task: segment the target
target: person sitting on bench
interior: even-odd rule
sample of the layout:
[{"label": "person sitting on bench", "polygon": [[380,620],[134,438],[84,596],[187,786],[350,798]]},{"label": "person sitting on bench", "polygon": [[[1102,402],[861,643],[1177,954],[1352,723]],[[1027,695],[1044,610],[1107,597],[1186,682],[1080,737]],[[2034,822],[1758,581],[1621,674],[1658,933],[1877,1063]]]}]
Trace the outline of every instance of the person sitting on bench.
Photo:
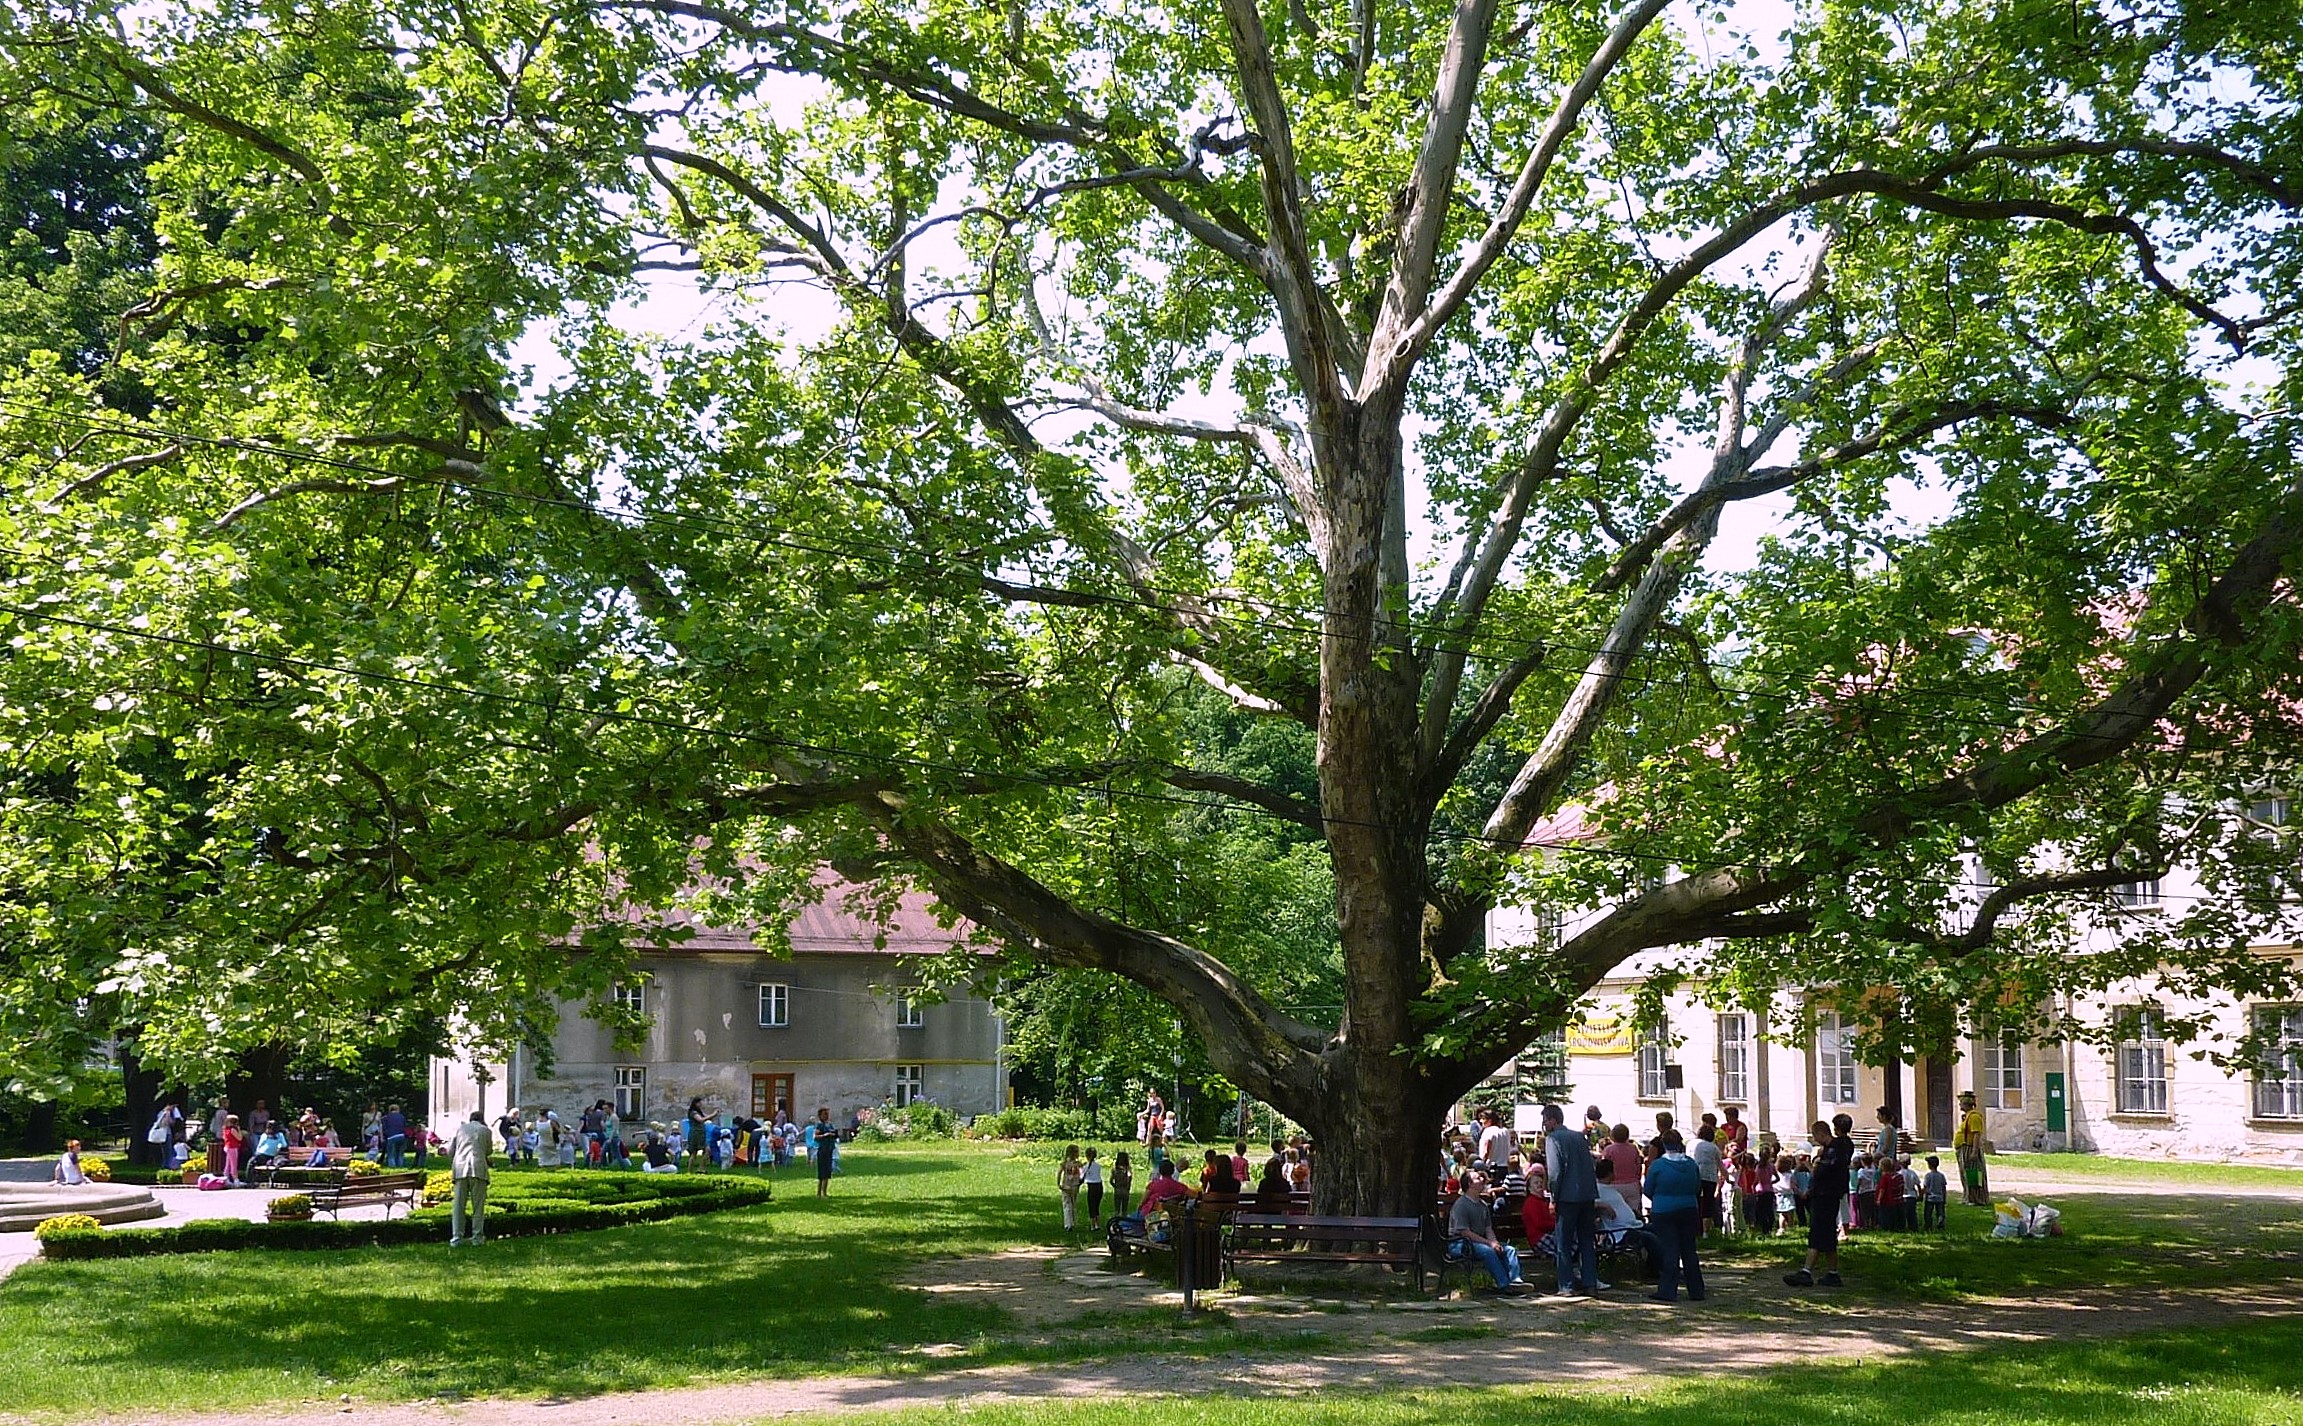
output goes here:
[{"label": "person sitting on bench", "polygon": [[274,1123],[268,1125],[262,1135],[256,1140],[250,1165],[251,1169],[272,1167],[284,1163],[288,1148],[287,1137],[280,1125]]},{"label": "person sitting on bench", "polygon": [[1147,1216],[1152,1211],[1174,1201],[1189,1201],[1192,1196],[1191,1190],[1177,1177],[1173,1159],[1163,1159],[1143,1195],[1141,1209]]},{"label": "person sitting on bench", "polygon": [[1623,1194],[1613,1182],[1615,1164],[1612,1160],[1602,1159],[1595,1164],[1595,1172],[1598,1183],[1599,1230],[1604,1233],[1638,1226],[1640,1220],[1638,1215],[1628,1204]]},{"label": "person sitting on bench", "polygon": [[1524,1289],[1516,1248],[1499,1242],[1494,1232],[1492,1215],[1484,1197],[1487,1187],[1486,1177],[1476,1165],[1467,1172],[1462,1190],[1449,1209],[1450,1256],[1468,1258],[1487,1270],[1499,1291],[1516,1296]]}]

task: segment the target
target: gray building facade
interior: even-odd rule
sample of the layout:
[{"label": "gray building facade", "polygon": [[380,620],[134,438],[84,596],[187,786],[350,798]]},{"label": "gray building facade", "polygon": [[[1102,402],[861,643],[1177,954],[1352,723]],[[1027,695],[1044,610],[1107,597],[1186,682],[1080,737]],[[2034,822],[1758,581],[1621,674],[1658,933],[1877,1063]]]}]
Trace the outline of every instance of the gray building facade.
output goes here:
[{"label": "gray building facade", "polygon": [[818,877],[818,898],[792,916],[789,958],[762,949],[748,927],[696,927],[692,939],[644,952],[611,993],[646,1022],[644,1036],[621,1041],[579,1002],[562,1003],[548,1067],[523,1054],[504,1060],[460,1058],[433,1062],[431,1122],[452,1123],[479,1108],[491,1122],[509,1104],[531,1119],[552,1108],[565,1118],[604,1098],[627,1124],[674,1123],[696,1097],[714,1114],[764,1117],[781,1104],[803,1121],[823,1106],[844,1125],[857,1111],[927,1099],[964,1117],[994,1111],[1007,1102],[1003,1026],[992,1002],[978,989],[952,989],[940,999],[910,995],[922,957],[948,955],[972,930],[938,926],[924,895],[907,895],[885,926],[845,905],[852,888],[827,872]]}]

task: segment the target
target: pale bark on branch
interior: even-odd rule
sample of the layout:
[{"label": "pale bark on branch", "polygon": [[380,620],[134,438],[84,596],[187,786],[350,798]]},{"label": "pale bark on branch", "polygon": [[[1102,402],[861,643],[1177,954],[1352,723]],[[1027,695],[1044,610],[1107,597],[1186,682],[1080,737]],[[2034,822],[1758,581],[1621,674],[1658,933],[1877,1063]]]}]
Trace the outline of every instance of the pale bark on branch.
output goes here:
[{"label": "pale bark on branch", "polygon": [[1300,389],[1311,411],[1314,447],[1322,444],[1349,397],[1340,363],[1342,358],[1325,314],[1323,288],[1312,255],[1303,206],[1304,190],[1296,163],[1291,119],[1274,67],[1258,4],[1253,0],[1224,0],[1223,7],[1231,39],[1236,77],[1252,126],[1267,224],[1268,284],[1278,306],[1283,334]]},{"label": "pale bark on branch", "polygon": [[866,806],[866,813],[890,843],[920,868],[940,901],[1003,936],[1015,950],[1048,965],[1109,972],[1142,986],[1183,1012],[1223,1073],[1261,1096],[1303,1102],[1313,1089],[1324,1034],[1280,1012],[1228,965],[1184,941],[1123,923],[1081,908],[1015,866],[985,852],[949,826],[895,793]]},{"label": "pale bark on branch", "polygon": [[[1605,80],[1644,31],[1667,6],[1671,0],[1641,0],[1619,22],[1557,104],[1534,148],[1526,156],[1503,206],[1483,233],[1459,258],[1455,271],[1427,305],[1420,299],[1401,306],[1399,321],[1380,325],[1369,345],[1368,371],[1361,383],[1362,391],[1400,380],[1439,330],[1462,307],[1517,234],[1556,158]],[[1432,257],[1425,255],[1420,282],[1430,283]],[[1425,195],[1436,211],[1445,207],[1445,199]]]}]

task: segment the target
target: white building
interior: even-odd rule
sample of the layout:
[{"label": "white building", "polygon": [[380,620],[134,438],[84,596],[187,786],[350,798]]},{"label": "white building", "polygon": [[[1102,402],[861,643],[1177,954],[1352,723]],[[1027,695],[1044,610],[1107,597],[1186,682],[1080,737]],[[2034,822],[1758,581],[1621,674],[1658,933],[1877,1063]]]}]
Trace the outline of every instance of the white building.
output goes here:
[{"label": "white building", "polygon": [[[1708,1004],[1696,986],[1667,997],[1662,1025],[1635,1026],[1633,994],[1650,970],[1693,958],[1682,947],[1644,952],[1620,965],[1586,999],[1564,1037],[1572,1123],[1586,1104],[1644,1136],[1658,1110],[1671,1110],[1683,1124],[1734,1105],[1756,1133],[1772,1130],[1785,1145],[1803,1144],[1810,1124],[1845,1111],[1865,1132],[1882,1105],[1897,1106],[1901,1125],[1923,1143],[1949,1146],[1959,1092],[1975,1091],[1995,1150],[2063,1149],[2132,1157],[2303,1163],[2303,1003],[2181,995],[2150,979],[2127,982],[2070,1004],[2075,1020],[2120,1029],[2115,1045],[2049,1042],[2014,1025],[1990,1036],[1963,1035],[1943,1050],[1888,1069],[1859,1063],[1851,1042],[1851,998],[1842,987],[1786,990],[1765,1013]],[[2230,1073],[2205,1057],[2209,1041],[2171,1042],[2166,1023],[2202,1017],[2228,1050],[2255,1024],[2275,1032],[2280,1047],[2252,1071]],[[2120,916],[2163,916],[2206,894],[2198,881],[2178,868],[2163,879],[2119,889]],[[1489,917],[1489,944],[1529,944],[1543,934],[1542,917],[1503,907]],[[2252,948],[2260,956],[2303,963],[2303,939],[2290,927],[2280,938]]]}]

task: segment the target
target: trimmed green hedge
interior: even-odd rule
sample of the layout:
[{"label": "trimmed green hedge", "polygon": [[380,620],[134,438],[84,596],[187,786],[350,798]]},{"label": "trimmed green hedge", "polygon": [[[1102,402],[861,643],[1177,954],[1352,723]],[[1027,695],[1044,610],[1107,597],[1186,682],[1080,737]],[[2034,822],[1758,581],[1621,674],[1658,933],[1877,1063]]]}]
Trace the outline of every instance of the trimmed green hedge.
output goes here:
[{"label": "trimmed green hedge", "polygon": [[[197,1221],[173,1228],[108,1230],[51,1237],[42,1242],[42,1255],[55,1259],[95,1259],[240,1249],[325,1250],[444,1241],[450,1211],[432,1207],[398,1219],[344,1222],[336,1221],[253,1222],[227,1219]],[[489,1237],[534,1236],[596,1230],[753,1206],[771,1200],[770,1186],[758,1180],[716,1176],[662,1177],[650,1184],[634,1186],[592,1180],[599,1190],[614,1190],[624,1201],[584,1202],[570,1196],[509,1197],[488,1207]]]}]

